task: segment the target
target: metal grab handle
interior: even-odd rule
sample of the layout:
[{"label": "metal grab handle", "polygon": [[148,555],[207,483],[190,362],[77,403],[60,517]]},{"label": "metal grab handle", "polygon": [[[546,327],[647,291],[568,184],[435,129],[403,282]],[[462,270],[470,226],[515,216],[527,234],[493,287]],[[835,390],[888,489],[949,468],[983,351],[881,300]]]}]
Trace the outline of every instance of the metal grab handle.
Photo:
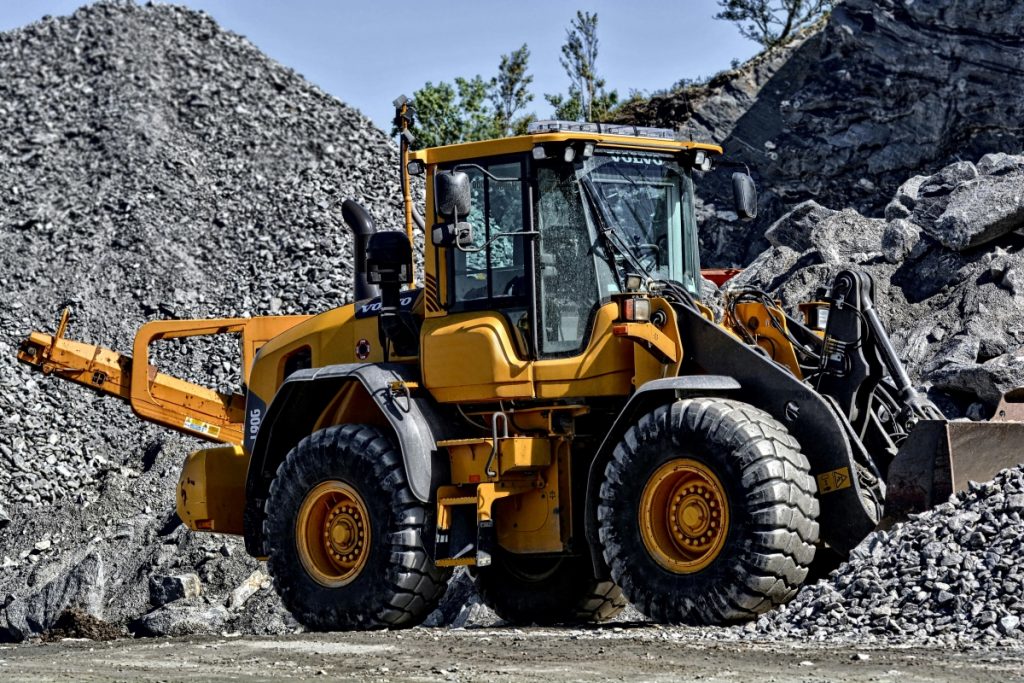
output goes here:
[{"label": "metal grab handle", "polygon": [[[492,447],[491,452],[485,466],[485,474],[489,477],[496,477],[498,473],[492,469],[493,465],[498,453],[499,447],[499,440],[509,438],[508,431],[508,419],[505,413],[499,411],[492,414]],[[498,424],[500,420],[502,424],[502,428],[500,436]]]}]

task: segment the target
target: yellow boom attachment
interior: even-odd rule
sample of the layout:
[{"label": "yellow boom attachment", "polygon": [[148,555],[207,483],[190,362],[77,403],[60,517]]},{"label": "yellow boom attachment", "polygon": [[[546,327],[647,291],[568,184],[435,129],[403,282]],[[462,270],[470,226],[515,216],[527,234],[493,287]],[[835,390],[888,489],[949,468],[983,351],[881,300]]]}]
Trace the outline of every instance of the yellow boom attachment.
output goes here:
[{"label": "yellow boom attachment", "polygon": [[258,349],[276,335],[308,318],[308,316],[279,316],[245,319],[176,320],[150,322],[140,327],[133,344],[134,358],[103,347],[65,338],[70,312],[65,308],[54,336],[35,331],[18,347],[18,359],[42,371],[92,388],[128,402],[140,418],[210,441],[238,445],[242,444],[245,400],[241,393],[227,394],[159,372],[149,361],[149,345],[158,340],[220,334],[241,334],[243,382],[247,382],[247,374]]}]

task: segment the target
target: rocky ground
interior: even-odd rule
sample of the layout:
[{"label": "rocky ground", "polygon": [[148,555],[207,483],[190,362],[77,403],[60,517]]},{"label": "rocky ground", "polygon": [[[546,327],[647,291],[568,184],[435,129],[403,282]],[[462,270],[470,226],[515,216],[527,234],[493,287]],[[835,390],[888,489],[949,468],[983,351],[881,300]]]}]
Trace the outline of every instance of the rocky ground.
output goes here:
[{"label": "rocky ground", "polygon": [[1021,652],[824,645],[791,641],[755,643],[711,641],[698,629],[650,627],[625,624],[603,629],[414,629],[410,631],[306,635],[270,638],[243,636],[127,640],[105,643],[66,641],[51,644],[0,646],[0,674],[35,683],[58,681],[88,682],[193,680],[214,681],[296,679],[382,681],[495,681],[506,683],[565,681],[705,681],[711,683],[762,681],[793,683],[870,681],[876,683],[916,683],[957,679],[981,683],[1008,683],[1024,680]]},{"label": "rocky ground", "polygon": [[[350,196],[364,202],[383,227],[397,227],[400,215],[396,148],[357,112],[311,86],[202,14],[168,6],[103,3],[0,36],[0,327],[0,640],[18,640],[46,633],[103,638],[116,635],[283,634],[300,629],[271,591],[263,569],[235,540],[186,532],[174,515],[174,485],[182,459],[198,442],[140,422],[121,404],[30,373],[14,363],[14,346],[29,330],[51,327],[62,303],[74,304],[72,336],[127,350],[138,325],[154,317],[219,317],[319,311],[349,300],[351,276],[349,243],[339,204]],[[787,212],[765,232],[768,247],[730,287],[759,287],[779,296],[788,308],[810,297],[842,268],[864,268],[876,277],[878,306],[912,375],[951,417],[987,418],[1002,391],[1024,384],[1024,254],[1024,161],[1017,138],[979,135],[963,147],[979,153],[950,165],[916,160],[925,171],[889,169],[863,212],[825,208],[836,188]],[[743,627],[699,631],[699,637],[734,644],[738,651],[759,640],[1021,646],[1024,475],[1017,470],[897,529],[873,535],[838,572],[803,591],[789,608]],[[769,101],[763,83],[800,66],[805,50],[852,49],[842,36],[903,35],[885,21],[909,22],[936,3],[878,3],[878,31],[867,31],[865,3],[855,0],[785,57],[766,56],[749,67],[762,79],[735,110],[738,120]],[[239,382],[230,348],[169,344],[156,355],[160,366],[222,388]],[[461,575],[428,625],[493,626],[496,620]],[[609,652],[639,657],[671,630],[648,626],[628,649]],[[1002,60],[1015,39],[993,29],[975,40]],[[43,678],[60,676],[41,659],[12,655]],[[729,217],[705,205],[705,213],[723,226]],[[502,631],[493,642],[515,641],[516,631]],[[649,670],[659,676],[675,665],[665,661]],[[903,185],[881,191],[898,172]],[[467,639],[452,648],[488,647]],[[553,665],[540,656],[537,671]]]}]

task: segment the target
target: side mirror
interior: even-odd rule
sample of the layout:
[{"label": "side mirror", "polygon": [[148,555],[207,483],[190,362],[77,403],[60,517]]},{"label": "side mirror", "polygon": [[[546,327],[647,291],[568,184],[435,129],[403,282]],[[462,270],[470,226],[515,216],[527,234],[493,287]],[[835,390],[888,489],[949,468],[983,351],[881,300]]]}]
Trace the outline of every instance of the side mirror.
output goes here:
[{"label": "side mirror", "polygon": [[447,222],[453,222],[468,215],[472,207],[470,178],[467,173],[460,171],[441,171],[435,175],[434,183],[437,213]]},{"label": "side mirror", "polygon": [[467,248],[474,245],[472,226],[469,222],[457,222],[459,223],[438,224],[433,227],[431,233],[431,241],[434,246],[439,247],[449,247],[456,246],[460,248]]},{"label": "side mirror", "polygon": [[758,210],[757,194],[755,185],[751,177],[746,173],[735,172],[732,176],[733,189],[736,212],[741,219],[746,220],[750,220],[756,218]]}]

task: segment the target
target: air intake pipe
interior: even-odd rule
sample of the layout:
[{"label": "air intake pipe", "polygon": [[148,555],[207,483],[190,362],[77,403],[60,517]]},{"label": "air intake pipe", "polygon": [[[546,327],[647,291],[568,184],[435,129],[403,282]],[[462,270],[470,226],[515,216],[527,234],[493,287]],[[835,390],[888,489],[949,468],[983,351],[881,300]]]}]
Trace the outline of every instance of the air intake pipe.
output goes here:
[{"label": "air intake pipe", "polygon": [[353,233],[354,271],[354,301],[361,301],[379,296],[379,288],[369,283],[366,273],[366,250],[370,236],[376,233],[375,225],[371,216],[359,203],[351,199],[343,201],[342,210],[343,219]]}]

